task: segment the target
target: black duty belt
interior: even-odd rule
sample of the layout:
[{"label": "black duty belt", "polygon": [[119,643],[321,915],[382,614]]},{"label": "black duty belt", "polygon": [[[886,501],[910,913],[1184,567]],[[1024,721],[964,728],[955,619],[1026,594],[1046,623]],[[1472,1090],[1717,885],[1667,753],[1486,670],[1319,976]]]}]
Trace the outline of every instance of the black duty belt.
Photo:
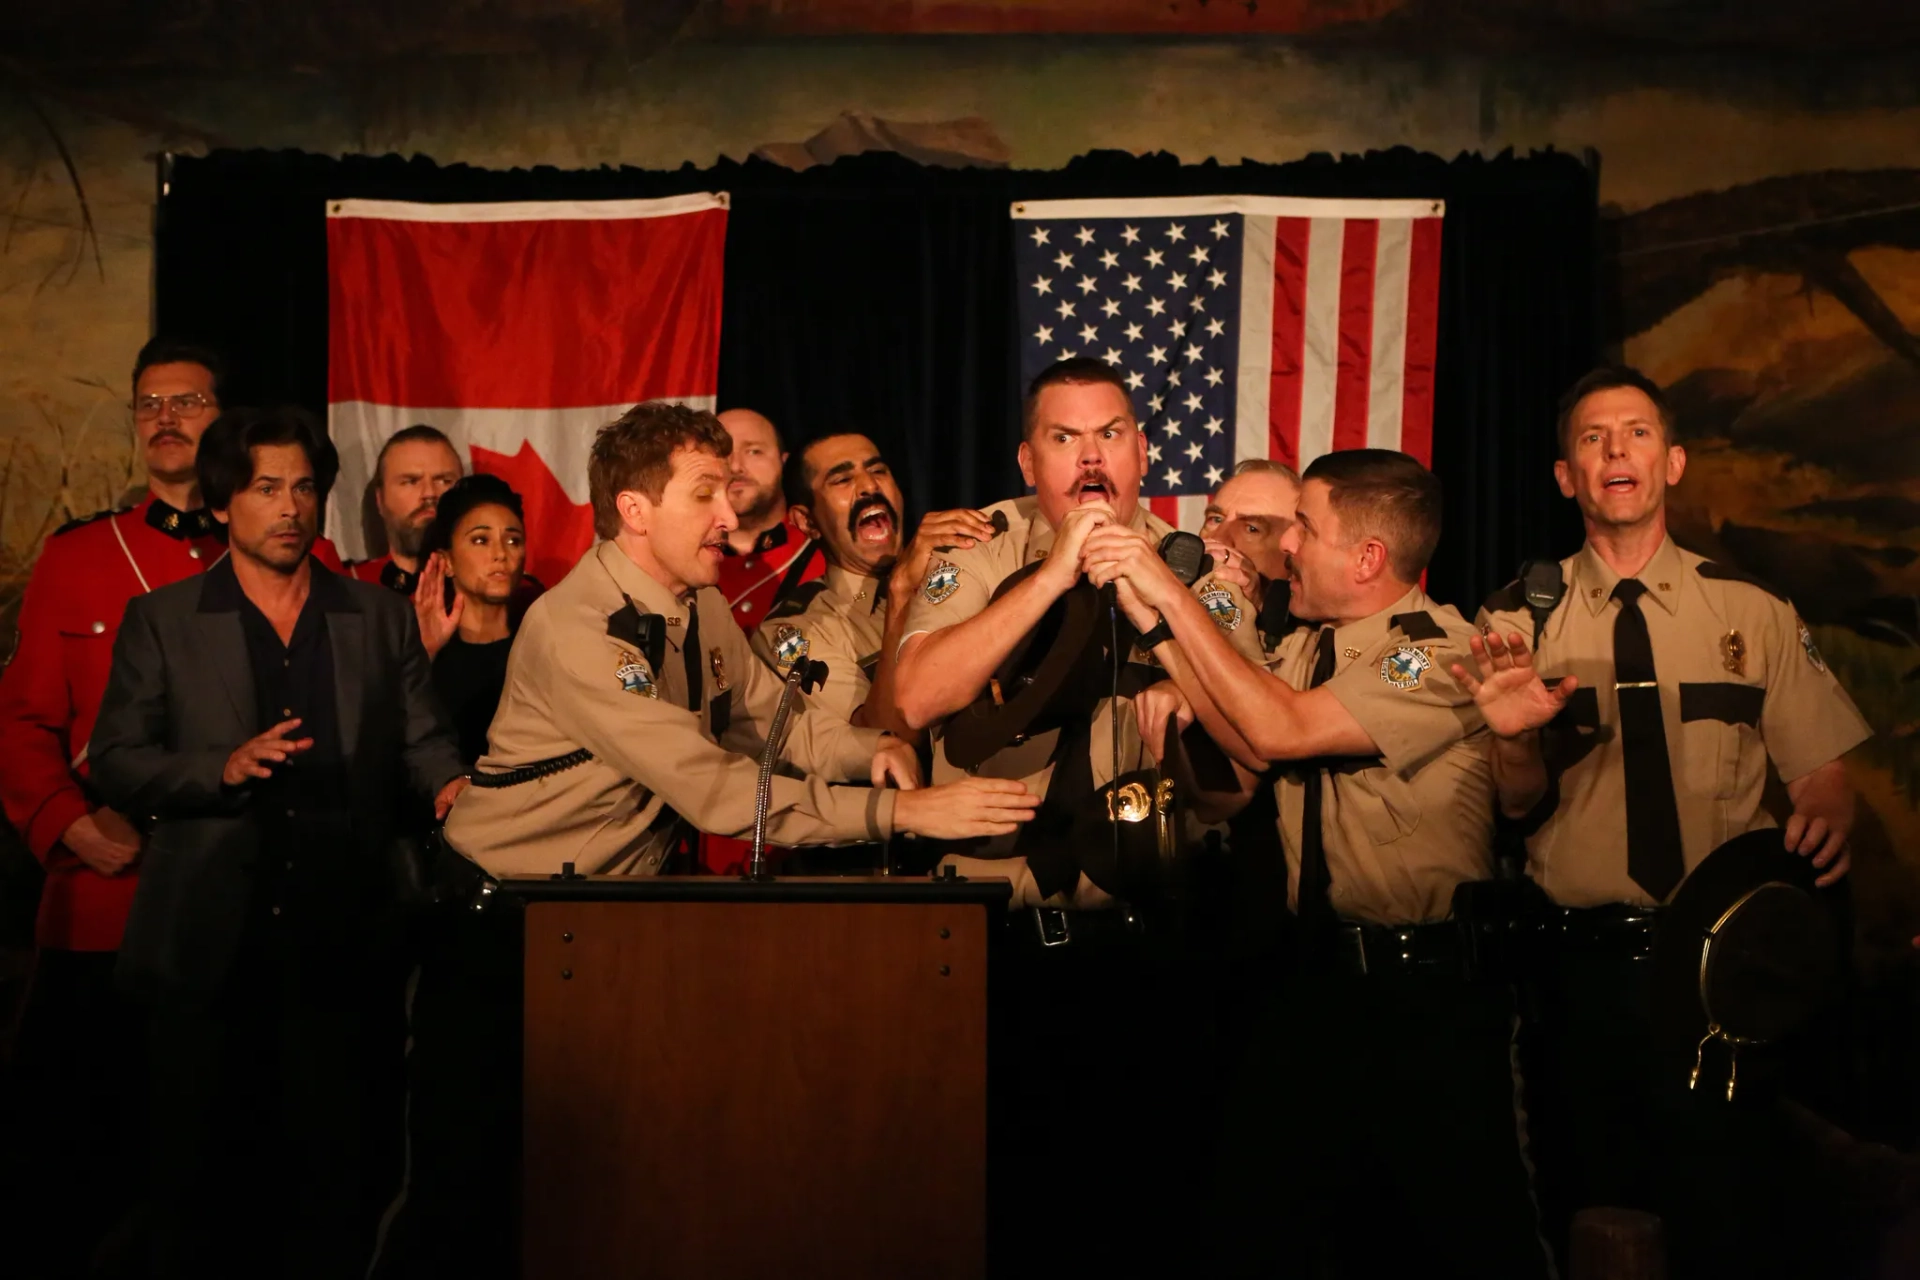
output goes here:
[{"label": "black duty belt", "polygon": [[1655,931],[1661,914],[1660,909],[1622,904],[1612,904],[1593,908],[1555,908],[1547,916],[1548,930],[1565,947],[1607,953],[1630,958],[1643,958],[1651,955]]},{"label": "black duty belt", "polygon": [[1343,921],[1333,929],[1325,945],[1313,959],[1313,965],[1335,972],[1366,976],[1429,972],[1465,976],[1465,963],[1458,925],[1452,921],[1418,925],[1386,926]]},{"label": "black duty belt", "polygon": [[495,773],[482,773],[477,768],[469,775],[472,785],[485,789],[505,788],[533,781],[568,770],[593,759],[592,752],[584,747],[565,754],[534,762],[530,764]]},{"label": "black duty belt", "polygon": [[1131,908],[1120,906],[1114,909],[1097,911],[1067,910],[1041,907],[1028,909],[1015,913],[1008,923],[1014,940],[1047,948],[1070,946],[1101,945],[1117,939],[1142,937],[1147,932],[1143,921]]}]

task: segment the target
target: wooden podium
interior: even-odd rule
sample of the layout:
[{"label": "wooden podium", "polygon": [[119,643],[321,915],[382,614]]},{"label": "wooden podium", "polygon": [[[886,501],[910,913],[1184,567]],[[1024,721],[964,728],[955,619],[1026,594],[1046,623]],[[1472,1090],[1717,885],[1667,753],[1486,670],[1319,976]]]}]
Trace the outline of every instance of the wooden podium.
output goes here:
[{"label": "wooden podium", "polygon": [[501,887],[525,901],[523,1275],[533,1280],[644,1276],[654,1280],[764,1280],[771,1276],[975,1278],[985,1275],[987,1224],[987,962],[989,933],[1005,909],[1008,883],[891,877],[768,880],[613,877],[508,881]]}]

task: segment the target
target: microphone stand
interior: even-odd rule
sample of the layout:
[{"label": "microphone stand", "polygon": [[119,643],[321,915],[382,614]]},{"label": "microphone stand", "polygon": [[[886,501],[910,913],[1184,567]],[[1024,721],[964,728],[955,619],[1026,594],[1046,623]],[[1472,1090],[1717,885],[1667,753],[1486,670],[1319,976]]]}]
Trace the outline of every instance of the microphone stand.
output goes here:
[{"label": "microphone stand", "polygon": [[748,870],[744,879],[762,881],[775,878],[765,868],[766,831],[774,759],[783,735],[795,695],[802,692],[810,693],[824,681],[827,671],[826,664],[802,658],[795,661],[786,677],[758,764],[753,843]]}]

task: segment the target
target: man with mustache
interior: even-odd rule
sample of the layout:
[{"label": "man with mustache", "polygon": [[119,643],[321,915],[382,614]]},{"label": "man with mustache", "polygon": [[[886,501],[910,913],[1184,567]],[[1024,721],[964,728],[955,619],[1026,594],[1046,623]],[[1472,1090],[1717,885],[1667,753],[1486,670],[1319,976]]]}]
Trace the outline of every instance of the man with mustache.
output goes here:
[{"label": "man with mustache", "polygon": [[1558,1144],[1542,1152],[1551,1215],[1562,1240],[1571,1212],[1591,1203],[1645,1208],[1661,1213],[1680,1274],[1802,1274],[1761,1228],[1792,1216],[1789,1205],[1760,1198],[1770,1162],[1754,1158],[1757,1108],[1718,1107],[1712,1139],[1703,1139],[1701,1097],[1685,1090],[1684,1064],[1656,1078],[1645,960],[1661,908],[1708,853],[1730,838],[1778,823],[1762,802],[1770,763],[1786,786],[1785,846],[1812,861],[1824,886],[1846,875],[1855,799],[1840,758],[1871,735],[1789,600],[1737,570],[1684,551],[1668,535],[1667,500],[1688,462],[1658,385],[1631,368],[1601,368],[1580,379],[1562,400],[1555,481],[1582,511],[1587,545],[1559,565],[1565,590],[1557,604],[1534,613],[1519,582],[1494,595],[1480,613],[1485,639],[1473,645],[1486,682],[1469,681],[1494,733],[1492,760],[1501,809],[1526,835],[1529,874],[1550,900],[1561,941],[1546,974],[1551,1000],[1539,1104]]},{"label": "man with mustache", "polygon": [[995,531],[984,512],[966,509],[929,513],[902,554],[902,495],[893,473],[869,437],[845,432],[814,441],[801,450],[789,509],[793,523],[823,546],[828,567],[824,576],[783,595],[755,635],[755,650],[782,674],[800,656],[827,663],[828,679],[810,698],[812,703],[856,725],[889,728],[906,737],[905,726],[890,724],[892,651],[902,638],[907,610],[891,607],[919,586],[935,547],[968,548],[992,538]]},{"label": "man with mustache", "polygon": [[[130,599],[202,572],[224,553],[217,523],[203,505],[194,469],[199,436],[219,413],[223,362],[208,349],[158,337],[140,350],[133,369],[132,425],[148,480],[146,496],[133,507],[72,521],[48,537],[29,581],[18,621],[18,645],[0,680],[0,798],[10,821],[46,869],[36,928],[37,963],[19,1033],[9,1093],[26,1105],[12,1131],[21,1165],[33,1164],[25,1186],[0,1189],[0,1212],[21,1214],[20,1228],[3,1234],[26,1243],[27,1270],[59,1270],[59,1259],[83,1260],[127,1203],[124,1178],[98,1179],[102,1164],[128,1174],[134,1167],[138,1111],[126,1112],[140,1065],[135,1017],[114,990],[112,976],[146,841],[127,816],[103,802],[92,784],[87,744],[107,681],[115,639]],[[48,1106],[55,1097],[73,1098],[76,1106]]]},{"label": "man with mustache", "polygon": [[[1036,376],[1027,393],[1018,463],[1034,495],[992,505],[984,514],[1004,513],[1009,530],[991,541],[935,554],[907,605],[893,695],[899,717],[914,731],[932,728],[982,696],[1000,663],[1082,577],[1081,552],[1089,532],[1107,523],[1125,524],[1156,544],[1173,530],[1139,502],[1139,489],[1147,464],[1147,444],[1122,377],[1104,361],[1082,357],[1059,361]],[[1094,884],[1062,850],[1035,851],[1042,865],[1004,840],[971,851],[959,865],[1014,881],[1012,907],[1102,911],[1117,905],[1111,895]],[[976,771],[991,776],[1019,776],[1044,796],[1055,766],[1050,736],[1005,748]],[[1205,574],[1193,586],[1220,630],[1244,645],[1252,638],[1251,611],[1239,589]],[[1094,715],[1088,742],[1093,790],[1106,785],[1113,770],[1108,707],[1103,699]],[[1139,767],[1142,753],[1129,704],[1123,696],[1120,723],[1122,772]],[[1039,561],[1039,569],[995,600],[995,590],[1013,574]],[[935,778],[959,773],[936,748]]]},{"label": "man with mustache", "polygon": [[376,510],[384,526],[388,548],[385,554],[350,565],[352,576],[411,597],[421,573],[421,541],[436,512],[439,496],[464,475],[461,457],[446,435],[428,424],[415,424],[395,433],[382,446],[376,462],[374,494]]},{"label": "man with mustache", "polygon": [[[1147,764],[1124,687],[1117,707],[1109,697],[1059,728],[1017,737],[972,771],[983,777],[1014,777],[1045,798],[1030,835],[972,842],[941,860],[965,875],[1010,879],[1005,1022],[1013,1067],[1007,1074],[1008,1146],[992,1212],[1007,1219],[1001,1238],[1020,1238],[1019,1274],[1170,1274],[1190,1256],[1188,1183],[1168,1186],[1168,1171],[1193,1163],[1189,1080],[1200,1035],[1190,1020],[1194,1002],[1175,977],[1172,922],[1119,900],[1117,875],[1104,888],[1083,871],[1082,860],[1113,859],[1100,788],[1113,779],[1115,713],[1122,774]],[[1121,374],[1101,360],[1072,357],[1041,371],[1027,390],[1018,460],[1032,495],[995,504],[982,514],[1005,516],[1004,534],[936,552],[906,598],[893,700],[906,726],[928,730],[997,690],[999,667],[1079,582],[1089,533],[1109,524],[1134,530],[1156,546],[1171,530],[1139,501],[1149,448]],[[1235,588],[1204,574],[1192,588],[1219,630],[1240,645],[1253,638],[1252,608]],[[934,778],[964,776],[936,737]],[[1153,1221],[1141,1222],[1132,1193],[1155,1185]],[[1050,1227],[1033,1231],[1024,1215],[1044,1211]],[[1074,838],[1090,817],[1097,836]],[[1133,1089],[1154,1082],[1145,1102]]]}]

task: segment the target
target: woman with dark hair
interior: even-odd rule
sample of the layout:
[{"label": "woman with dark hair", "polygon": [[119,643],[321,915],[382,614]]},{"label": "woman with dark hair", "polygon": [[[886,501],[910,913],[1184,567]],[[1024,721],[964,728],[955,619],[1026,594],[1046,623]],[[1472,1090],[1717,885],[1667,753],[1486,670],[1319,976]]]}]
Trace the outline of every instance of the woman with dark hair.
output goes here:
[{"label": "woman with dark hair", "polygon": [[487,751],[487,732],[504,685],[512,636],[527,605],[539,589],[526,590],[523,508],[521,498],[503,479],[478,473],[461,479],[441,495],[434,520],[423,537],[421,572],[413,597],[422,640],[433,663],[433,683],[455,727],[463,760],[470,766]]}]

